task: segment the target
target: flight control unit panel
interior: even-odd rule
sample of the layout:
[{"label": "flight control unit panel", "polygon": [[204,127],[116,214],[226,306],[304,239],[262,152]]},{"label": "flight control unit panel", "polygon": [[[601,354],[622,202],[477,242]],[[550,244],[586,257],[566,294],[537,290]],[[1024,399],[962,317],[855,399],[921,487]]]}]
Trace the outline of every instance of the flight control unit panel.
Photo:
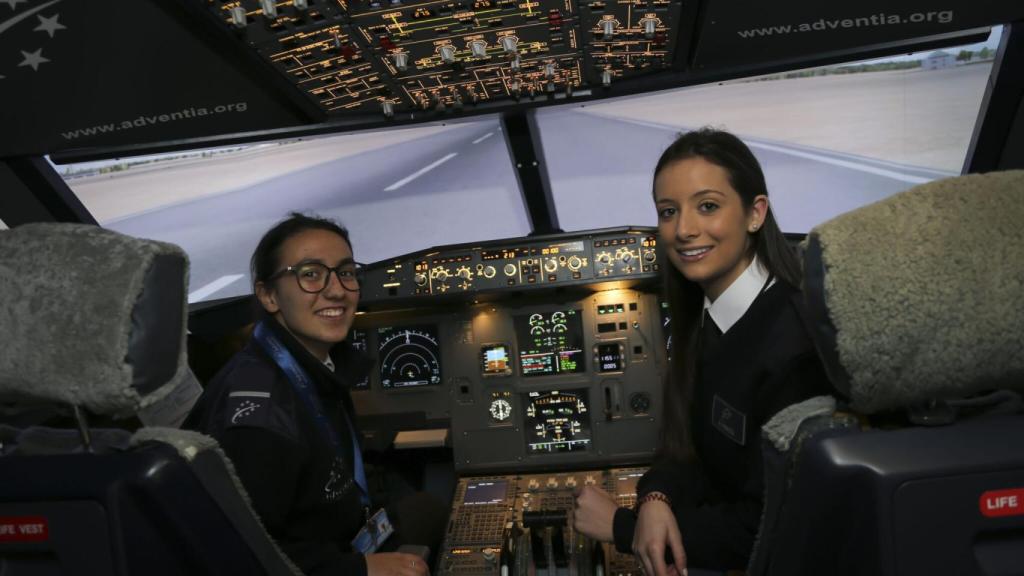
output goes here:
[{"label": "flight control unit panel", "polygon": [[660,418],[659,402],[666,363],[666,313],[659,297],[661,257],[652,228],[625,228],[434,248],[372,265],[365,272],[360,313],[350,338],[376,360],[375,371],[352,393],[362,429],[386,444],[406,431],[441,430],[451,451],[459,481],[437,574],[590,574],[598,563],[607,574],[638,573],[631,557],[619,555],[609,546],[592,543],[572,530],[572,491],[588,484],[604,488],[624,503],[635,496],[635,481],[654,457]]}]

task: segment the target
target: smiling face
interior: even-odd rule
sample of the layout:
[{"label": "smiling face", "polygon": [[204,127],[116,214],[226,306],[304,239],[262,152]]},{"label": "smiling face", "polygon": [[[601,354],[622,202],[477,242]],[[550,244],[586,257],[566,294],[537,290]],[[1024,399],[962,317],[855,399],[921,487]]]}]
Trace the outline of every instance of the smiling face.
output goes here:
[{"label": "smiling face", "polygon": [[[293,273],[287,273],[273,280],[256,284],[256,294],[262,306],[316,357],[321,360],[325,360],[331,347],[345,339],[351,326],[358,303],[359,293],[344,289],[335,273],[329,273],[328,286],[321,293],[311,294],[301,290]],[[311,262],[317,262],[333,267],[353,260],[352,250],[347,241],[336,233],[320,229],[308,229],[293,235],[282,243],[278,252],[276,270]]]},{"label": "smiling face", "polygon": [[696,156],[667,164],[655,178],[654,194],[658,217],[659,238],[671,263],[685,278],[700,285],[707,297],[713,301],[747,268],[754,256],[752,235],[763,223],[768,205],[767,197],[763,195],[756,196],[750,206],[744,206],[741,196],[732,186],[727,173],[723,168],[700,157]]}]

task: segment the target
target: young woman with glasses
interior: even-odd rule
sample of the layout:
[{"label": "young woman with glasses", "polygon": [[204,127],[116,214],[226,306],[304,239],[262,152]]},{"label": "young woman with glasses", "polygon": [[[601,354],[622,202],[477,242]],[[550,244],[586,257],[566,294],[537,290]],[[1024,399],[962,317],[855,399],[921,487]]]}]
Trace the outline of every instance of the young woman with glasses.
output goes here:
[{"label": "young woman with glasses", "polygon": [[618,507],[610,495],[594,487],[584,488],[577,497],[574,521],[577,530],[593,538],[614,543],[619,550],[636,554],[647,576],[694,573],[688,566],[721,571],[746,568],[762,512],[761,426],[782,408],[828,390],[826,376],[800,318],[799,266],[770,210],[764,176],[755,156],[739,138],[723,131],[704,129],[684,134],[663,153],[654,170],[653,198],[658,217],[659,241],[671,266],[665,266],[665,293],[671,317],[672,348],[665,387],[660,458],[637,485],[638,504],[634,510]]},{"label": "young woman with glasses", "polygon": [[[330,220],[294,214],[265,233],[251,259],[253,289],[262,311],[251,342],[220,370],[209,384],[183,426],[215,436],[232,461],[256,511],[270,534],[305,575],[352,574],[421,576],[428,573],[427,563],[417,555],[378,550],[394,549],[397,543],[431,544],[442,527],[409,524],[404,531],[400,519],[391,517],[398,532],[380,547],[360,548],[367,539],[353,541],[374,512],[374,503],[370,501],[349,388],[364,378],[369,364],[346,340],[359,302],[360,274],[346,230]],[[420,512],[432,503],[420,501],[403,506]],[[444,506],[439,511],[443,523]]]}]

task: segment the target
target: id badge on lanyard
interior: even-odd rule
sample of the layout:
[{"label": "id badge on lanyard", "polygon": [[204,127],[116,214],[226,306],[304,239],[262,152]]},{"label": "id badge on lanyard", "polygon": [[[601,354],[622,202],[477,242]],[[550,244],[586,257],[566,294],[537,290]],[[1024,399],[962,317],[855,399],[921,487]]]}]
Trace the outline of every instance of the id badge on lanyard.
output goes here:
[{"label": "id badge on lanyard", "polygon": [[371,554],[375,552],[393,533],[394,529],[388,517],[385,509],[381,508],[372,516],[368,519],[366,524],[362,527],[351,543],[354,550],[364,555]]}]

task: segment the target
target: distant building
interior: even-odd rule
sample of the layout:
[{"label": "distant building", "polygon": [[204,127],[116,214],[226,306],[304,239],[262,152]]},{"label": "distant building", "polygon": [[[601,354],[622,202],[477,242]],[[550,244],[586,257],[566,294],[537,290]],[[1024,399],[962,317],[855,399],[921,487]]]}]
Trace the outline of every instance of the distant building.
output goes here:
[{"label": "distant building", "polygon": [[922,60],[922,69],[929,70],[949,68],[955,66],[955,57],[953,54],[940,50],[931,53]]}]

